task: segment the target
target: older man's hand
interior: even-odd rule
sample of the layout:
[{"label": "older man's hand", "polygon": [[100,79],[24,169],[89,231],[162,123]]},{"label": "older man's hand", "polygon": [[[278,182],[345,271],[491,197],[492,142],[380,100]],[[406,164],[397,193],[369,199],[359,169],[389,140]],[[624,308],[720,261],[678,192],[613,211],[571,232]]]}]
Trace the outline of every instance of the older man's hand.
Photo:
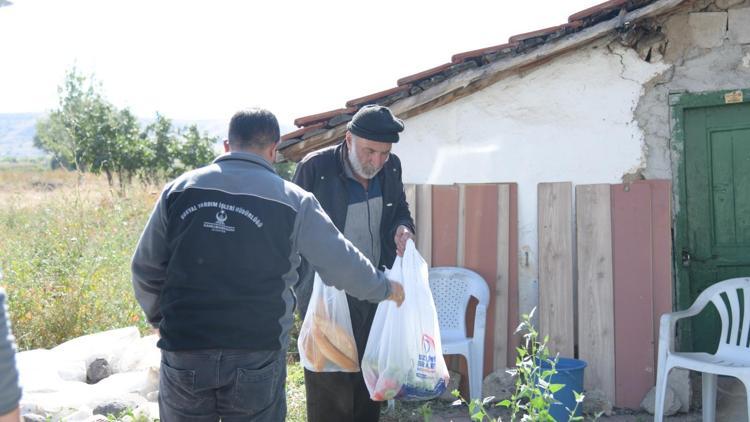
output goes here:
[{"label": "older man's hand", "polygon": [[409,228],[403,225],[401,225],[397,228],[394,239],[396,246],[398,256],[403,256],[405,250],[406,244],[409,239],[413,239],[413,234]]},{"label": "older man's hand", "polygon": [[389,280],[391,288],[391,292],[387,300],[391,300],[395,302],[398,308],[403,302],[405,298],[405,292],[401,283],[395,281]]}]

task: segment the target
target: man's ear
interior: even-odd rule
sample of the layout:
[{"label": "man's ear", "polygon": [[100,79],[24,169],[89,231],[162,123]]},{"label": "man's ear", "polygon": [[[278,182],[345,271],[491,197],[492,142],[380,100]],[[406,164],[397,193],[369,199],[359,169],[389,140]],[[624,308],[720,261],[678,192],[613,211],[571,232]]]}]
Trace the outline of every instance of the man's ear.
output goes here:
[{"label": "man's ear", "polygon": [[271,164],[274,164],[276,161],[278,151],[277,146],[278,148],[278,143],[276,143],[271,145],[271,150],[269,155],[270,155],[271,160]]},{"label": "man's ear", "polygon": [[352,145],[351,146],[352,140],[352,136],[350,131],[347,131],[345,135],[345,140],[347,147],[347,148],[351,149]]},{"label": "man's ear", "polygon": [[224,151],[225,153],[230,152],[230,149],[229,142],[226,138],[223,142]]}]

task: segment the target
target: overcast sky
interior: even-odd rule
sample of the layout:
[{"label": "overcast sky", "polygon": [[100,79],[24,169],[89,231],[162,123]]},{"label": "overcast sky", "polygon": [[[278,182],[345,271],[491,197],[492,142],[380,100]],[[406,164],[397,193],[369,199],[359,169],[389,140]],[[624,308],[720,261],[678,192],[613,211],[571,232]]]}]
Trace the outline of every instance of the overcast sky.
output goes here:
[{"label": "overcast sky", "polygon": [[289,125],[293,118],[343,107],[347,100],[396,86],[396,79],[448,62],[453,54],[506,42],[509,36],[567,22],[568,15],[601,2],[597,0],[459,0],[455,1],[389,0],[260,1],[204,0],[14,0],[12,5],[0,9],[0,113],[47,111],[57,105],[57,88],[63,80],[65,71],[75,65],[83,74],[93,74],[103,84],[106,97],[118,107],[130,107],[138,116],[147,117],[158,111],[174,119],[228,119],[235,110],[250,106],[267,107]]}]

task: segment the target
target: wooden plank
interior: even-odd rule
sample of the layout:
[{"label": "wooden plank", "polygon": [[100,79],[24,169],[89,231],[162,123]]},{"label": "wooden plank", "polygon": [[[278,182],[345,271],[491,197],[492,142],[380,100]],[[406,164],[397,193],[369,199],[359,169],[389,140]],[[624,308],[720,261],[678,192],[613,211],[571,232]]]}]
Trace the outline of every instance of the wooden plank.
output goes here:
[{"label": "wooden plank", "polygon": [[465,244],[466,240],[465,236],[466,214],[466,186],[463,184],[458,184],[458,231],[456,251],[457,255],[456,262],[459,267],[465,267]]},{"label": "wooden plank", "polygon": [[416,213],[415,217],[418,222],[417,225],[416,241],[418,249],[429,266],[432,266],[432,185],[416,185]]},{"label": "wooden plank", "polygon": [[509,294],[510,258],[510,232],[511,228],[510,215],[510,186],[506,184],[498,184],[497,189],[497,233],[496,237],[497,251],[496,259],[497,265],[494,300],[494,354],[493,366],[496,371],[507,367],[509,338],[508,333]]},{"label": "wooden plank", "polygon": [[574,322],[573,269],[572,208],[572,185],[569,181],[559,183],[539,183],[538,188],[538,233],[539,255],[539,307],[540,335],[549,337],[548,347],[551,353],[566,357],[574,357]]},{"label": "wooden plank", "polygon": [[578,344],[579,358],[587,362],[588,366],[584,372],[584,386],[587,391],[600,390],[613,404],[615,400],[615,356],[614,335],[612,247],[610,186],[606,184],[576,186],[577,246],[578,278]]},{"label": "wooden plank", "polygon": [[412,184],[404,184],[404,192],[410,213],[412,217],[415,221],[415,227],[417,223],[417,212],[416,189],[416,185]]},{"label": "wooden plank", "polygon": [[[463,260],[465,267],[477,272],[487,283],[490,293],[490,300],[487,306],[485,329],[484,356],[483,368],[485,377],[494,370],[495,318],[495,309],[496,305],[495,292],[497,269],[498,243],[497,239],[498,225],[498,192],[497,185],[491,184],[482,184],[480,185],[463,185],[465,205],[464,210],[464,252]],[[467,318],[467,323],[473,328],[475,308],[469,311],[471,318]]]},{"label": "wooden plank", "polygon": [[432,190],[432,257],[434,266],[456,266],[458,229],[458,188],[455,186],[441,186],[435,185]]},{"label": "wooden plank", "polygon": [[613,255],[615,335],[615,360],[616,406],[634,409],[638,408],[643,397],[655,383],[654,369],[655,365],[653,336],[654,329],[652,273],[651,187],[646,183],[612,185]]},{"label": "wooden plank", "polygon": [[[456,266],[458,229],[458,187],[454,185],[434,185],[432,189],[432,257],[434,266]],[[466,381],[466,363],[461,357],[450,355],[446,359],[447,368],[463,374],[459,389],[464,397],[468,397],[468,385]]]},{"label": "wooden plank", "polygon": [[[662,314],[672,312],[672,299],[673,295],[672,276],[671,205],[671,180],[650,180],[645,182],[651,186],[652,248],[653,252],[652,265],[652,274],[654,329],[653,336],[654,342],[658,341],[659,333],[659,320]],[[658,363],[658,346],[655,342],[654,353],[654,358]]]},{"label": "wooden plank", "polygon": [[520,321],[519,305],[520,301],[518,284],[519,272],[519,237],[518,214],[518,185],[515,183],[509,184],[510,190],[510,198],[509,221],[510,225],[509,240],[509,273],[508,294],[509,298],[508,313],[508,346],[507,363],[508,367],[514,367],[516,359],[516,349],[521,343],[522,335],[515,333]]}]

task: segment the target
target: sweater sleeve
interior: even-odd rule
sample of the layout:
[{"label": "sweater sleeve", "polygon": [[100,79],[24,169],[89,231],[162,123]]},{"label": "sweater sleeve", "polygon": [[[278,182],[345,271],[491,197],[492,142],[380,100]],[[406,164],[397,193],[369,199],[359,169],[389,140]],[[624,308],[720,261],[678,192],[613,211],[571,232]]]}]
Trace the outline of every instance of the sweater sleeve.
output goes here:
[{"label": "sweater sleeve", "polygon": [[157,328],[162,318],[159,303],[161,294],[166,278],[166,273],[169,257],[169,253],[166,236],[167,228],[167,221],[166,200],[169,189],[165,189],[155,207],[141,236],[132,259],[131,267],[133,284],[135,296],[151,325]]},{"label": "sweater sleeve", "polygon": [[10,321],[8,316],[5,291],[0,288],[0,306],[2,310],[0,325],[0,416],[12,411],[18,406],[22,393],[19,383],[19,374],[16,365],[15,355],[16,351],[15,339],[11,332]]},{"label": "sweater sleeve", "polygon": [[303,200],[297,217],[296,228],[296,245],[299,252],[310,264],[313,269],[320,274],[322,280],[327,284],[343,290],[355,297],[375,303],[386,299],[390,294],[390,285],[382,272],[376,269],[364,255],[348,240],[341,234],[312,194],[307,194]]}]

